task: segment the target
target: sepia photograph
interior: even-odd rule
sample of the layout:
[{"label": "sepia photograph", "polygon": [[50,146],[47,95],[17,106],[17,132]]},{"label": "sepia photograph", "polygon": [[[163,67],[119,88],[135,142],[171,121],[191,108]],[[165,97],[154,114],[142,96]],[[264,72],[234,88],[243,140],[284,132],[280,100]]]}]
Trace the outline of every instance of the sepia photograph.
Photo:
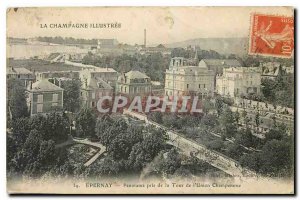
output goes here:
[{"label": "sepia photograph", "polygon": [[294,40],[295,30],[294,19],[295,11],[293,7],[171,7],[9,7],[6,11],[6,188],[8,194],[281,194],[290,195],[295,194],[295,69]]}]

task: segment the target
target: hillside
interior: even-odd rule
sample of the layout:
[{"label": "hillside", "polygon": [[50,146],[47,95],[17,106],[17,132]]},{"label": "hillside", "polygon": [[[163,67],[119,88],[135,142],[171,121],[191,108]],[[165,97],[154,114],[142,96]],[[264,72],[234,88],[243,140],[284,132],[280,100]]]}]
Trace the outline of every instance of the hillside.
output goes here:
[{"label": "hillside", "polygon": [[196,38],[198,39],[193,39],[175,43],[167,44],[164,46],[171,48],[181,47],[185,47],[189,45],[199,45],[201,49],[206,50],[214,50],[222,54],[232,54],[243,55],[247,54],[248,48],[248,38]]}]

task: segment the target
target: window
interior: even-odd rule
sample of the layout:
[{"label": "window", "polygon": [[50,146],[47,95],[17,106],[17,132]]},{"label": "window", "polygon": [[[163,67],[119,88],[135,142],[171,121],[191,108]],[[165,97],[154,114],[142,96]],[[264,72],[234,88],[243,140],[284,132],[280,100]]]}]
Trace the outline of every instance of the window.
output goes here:
[{"label": "window", "polygon": [[203,86],[205,89],[205,84]]},{"label": "window", "polygon": [[42,94],[38,95],[37,103],[38,102],[39,103],[43,103],[43,95]]},{"label": "window", "polygon": [[189,89],[189,84],[187,84],[187,89]]},{"label": "window", "polygon": [[92,103],[92,107],[95,107],[95,102],[93,101]]},{"label": "window", "polygon": [[201,84],[199,84],[199,90],[201,88]]},{"label": "window", "polygon": [[37,113],[42,113],[43,111],[43,104],[37,104]]},{"label": "window", "polygon": [[53,94],[53,101],[56,102],[58,101],[58,94]]},{"label": "window", "polygon": [[92,99],[95,99],[95,92],[92,92]]}]

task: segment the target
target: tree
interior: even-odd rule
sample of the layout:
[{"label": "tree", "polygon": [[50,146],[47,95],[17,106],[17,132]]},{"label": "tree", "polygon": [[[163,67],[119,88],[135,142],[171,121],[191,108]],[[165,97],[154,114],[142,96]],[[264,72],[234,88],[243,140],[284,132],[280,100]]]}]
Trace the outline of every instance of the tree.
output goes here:
[{"label": "tree", "polygon": [[205,114],[206,116],[208,114],[210,110],[214,109],[214,107],[212,102],[208,100],[204,100],[203,103],[203,111]]},{"label": "tree", "polygon": [[161,169],[164,173],[169,174],[174,174],[174,173],[181,165],[181,159],[179,153],[173,148],[168,152],[166,153],[166,157],[162,163]]},{"label": "tree", "polygon": [[21,81],[17,79],[9,79],[7,85],[8,83],[8,89],[10,90],[9,97],[9,110],[11,114],[11,116],[13,120],[18,118],[30,116],[29,115],[27,104],[25,91],[25,87],[23,86]]},{"label": "tree", "polygon": [[246,167],[257,172],[258,172],[261,166],[261,163],[260,154],[256,152],[252,152],[254,153],[242,155],[239,161],[240,161],[241,166]]},{"label": "tree", "polygon": [[220,116],[223,110],[224,104],[224,103],[221,97],[219,96],[217,96],[215,105],[216,107],[218,116]]},{"label": "tree", "polygon": [[217,117],[216,115],[210,114],[206,114],[208,115],[204,115],[201,120],[202,123],[213,128],[214,127],[216,126],[218,122]]},{"label": "tree", "polygon": [[266,141],[270,141],[274,139],[278,140],[282,140],[286,138],[287,136],[287,129],[285,125],[284,124],[280,124],[277,126],[272,127],[269,131],[265,136],[266,136]]},{"label": "tree", "polygon": [[104,133],[110,128],[108,127],[111,127],[113,123],[113,119],[111,119],[109,115],[104,115],[101,117],[97,118],[96,123],[95,131],[98,138],[101,138]]},{"label": "tree", "polygon": [[246,130],[244,134],[242,136],[242,141],[241,141],[244,146],[248,147],[252,147],[254,144],[254,136],[252,134],[250,129],[248,128],[246,128]]},{"label": "tree", "polygon": [[239,159],[243,154],[243,148],[239,145],[241,144],[233,143],[233,144],[231,143],[229,144],[228,145],[226,150],[226,154],[230,157],[235,159]]},{"label": "tree", "polygon": [[21,150],[16,153],[14,159],[11,160],[9,166],[11,167],[10,170],[14,170],[22,174],[27,175],[31,177],[39,177],[43,174],[50,169],[50,167],[56,163],[57,156],[55,153],[55,148],[54,141],[51,140],[47,141],[43,140],[42,135],[38,130],[32,130],[29,135],[24,144]]},{"label": "tree", "polygon": [[291,155],[292,151],[292,148],[289,142],[283,140],[281,141],[273,139],[274,140],[269,141],[263,146],[261,154],[260,153],[261,161],[262,165],[260,170],[264,173],[267,174],[273,173],[277,173],[283,170],[290,169],[292,166],[292,159]]},{"label": "tree", "polygon": [[40,132],[41,133],[44,140],[52,140],[56,142],[57,143],[65,141],[68,137],[69,129],[69,124],[67,119],[65,115],[59,112],[52,112],[45,115],[36,115],[31,118],[30,121],[31,130],[36,130]]},{"label": "tree", "polygon": [[114,139],[115,138],[120,134],[126,134],[128,127],[128,126],[124,119],[120,118],[120,119],[115,120],[110,127],[106,128],[105,131],[101,131],[101,129],[99,129],[100,125],[98,124],[96,131],[97,131],[97,136],[98,136],[100,140],[103,145],[108,146],[111,144]]},{"label": "tree", "polygon": [[234,137],[236,135],[237,131],[237,125],[232,112],[230,109],[231,108],[225,108],[220,117],[220,123],[221,125],[225,136],[230,137]]},{"label": "tree", "polygon": [[[30,118],[18,118],[20,119],[13,120],[12,123],[12,134],[9,136],[11,137],[18,148],[21,148],[29,134],[32,129],[31,130],[30,122]],[[11,151],[15,151],[17,149],[11,149]]]},{"label": "tree", "polygon": [[153,128],[150,133],[146,136],[142,142],[139,142],[134,145],[130,154],[129,159],[129,163],[132,168],[133,169],[137,170],[141,170],[147,163],[151,162],[156,155],[162,150],[164,149],[166,140],[166,134],[163,130],[159,129],[155,129]]},{"label": "tree", "polygon": [[234,112],[234,117],[236,124],[239,124],[240,115],[238,110],[236,110],[235,114]]},{"label": "tree", "polygon": [[96,116],[93,110],[89,108],[82,108],[76,117],[76,131],[78,136],[83,137],[95,137],[95,136]]},{"label": "tree", "polygon": [[255,119],[256,129],[258,133],[258,131],[260,123],[260,116],[259,112],[256,112]]},{"label": "tree", "polygon": [[64,90],[63,101],[64,105],[63,106],[65,110],[72,112],[77,112],[80,108],[80,90],[81,84],[80,80],[74,79],[71,80],[63,81],[61,86]]},{"label": "tree", "polygon": [[224,141],[223,143],[222,139],[218,139],[210,141],[207,145],[208,148],[211,149],[218,151],[220,151],[224,146]]}]

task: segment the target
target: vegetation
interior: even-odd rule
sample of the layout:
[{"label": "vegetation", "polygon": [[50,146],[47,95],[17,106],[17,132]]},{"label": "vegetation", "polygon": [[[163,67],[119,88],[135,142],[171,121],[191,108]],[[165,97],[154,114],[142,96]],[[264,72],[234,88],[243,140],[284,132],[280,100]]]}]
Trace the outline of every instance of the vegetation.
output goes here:
[{"label": "vegetation", "polygon": [[274,105],[279,105],[294,108],[294,76],[292,75],[288,75],[288,77],[284,78],[279,76],[276,80],[266,79],[262,81],[262,92],[266,101]]},{"label": "vegetation", "polygon": [[[188,116],[172,114],[150,113],[148,118],[167,127],[174,129],[181,134],[191,139],[204,145],[208,148],[222,153],[240,162],[242,166],[253,170],[262,174],[271,176],[281,174],[285,176],[289,176],[292,174],[293,164],[293,145],[292,136],[288,135],[286,125],[275,123],[267,134],[265,139],[261,139],[254,136],[248,126],[244,129],[240,127],[238,122],[246,116],[242,113],[241,115],[231,111],[227,105],[227,100],[217,99],[216,107],[210,110],[220,110],[217,112],[206,114],[197,118]],[[259,116],[257,113],[255,118],[256,126],[258,126],[260,122]],[[253,131],[256,132],[257,128]]]},{"label": "vegetation", "polygon": [[80,80],[75,79],[71,80],[63,81],[61,86],[64,90],[63,100],[64,104],[63,106],[65,110],[69,111],[74,113],[75,112],[79,111],[80,107],[80,90],[81,84]]},{"label": "vegetation", "polygon": [[8,176],[21,175],[33,177],[38,177],[62,163],[62,161],[59,156],[58,152],[55,151],[55,143],[63,142],[67,139],[68,125],[65,116],[60,113],[52,113],[45,115],[37,115],[31,118],[21,118],[15,119],[12,123],[12,132],[7,135],[7,162]]},{"label": "vegetation", "polygon": [[26,102],[27,102],[26,99],[25,89],[23,84],[21,80],[17,79],[11,79],[7,80],[7,85],[8,91],[11,91],[8,94],[8,100],[9,98],[8,105],[8,112],[9,112],[8,116],[13,120],[23,117],[25,117],[29,116],[29,111]]}]

